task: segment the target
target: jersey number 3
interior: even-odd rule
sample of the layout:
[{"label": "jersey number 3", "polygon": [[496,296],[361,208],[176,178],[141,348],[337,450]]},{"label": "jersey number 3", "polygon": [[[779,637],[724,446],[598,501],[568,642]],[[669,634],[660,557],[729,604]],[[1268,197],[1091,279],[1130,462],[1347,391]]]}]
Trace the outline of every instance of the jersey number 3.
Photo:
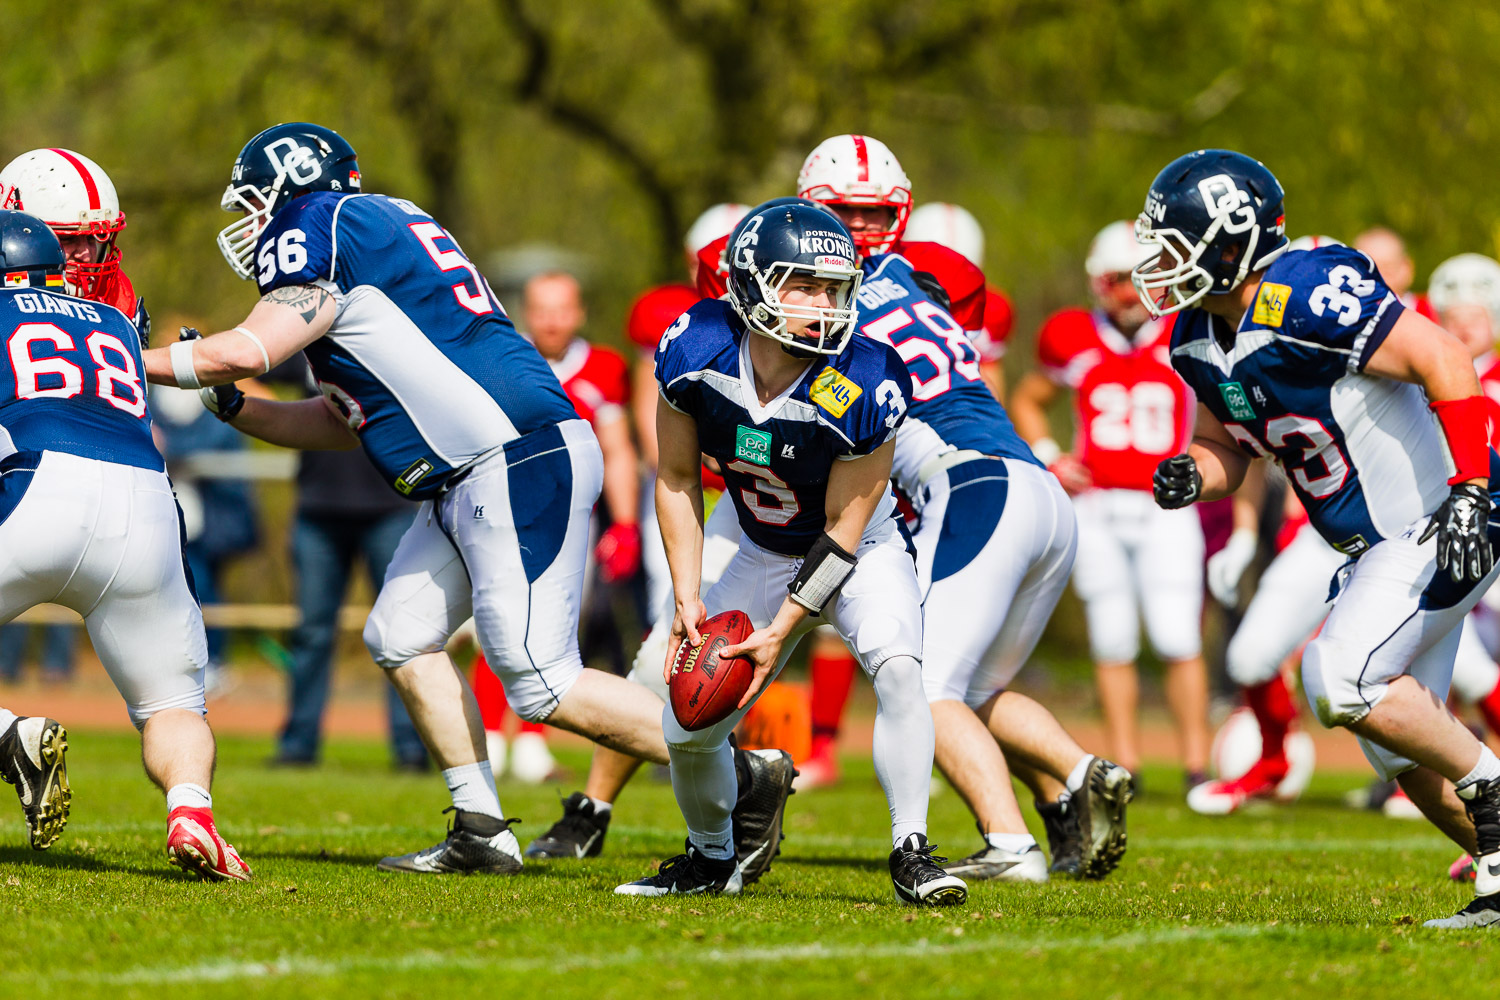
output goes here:
[{"label": "jersey number 3", "polygon": [[[24,323],[15,329],[7,341],[7,355],[16,380],[16,394],[19,399],[68,398],[79,395],[85,388],[85,369],[62,356],[40,357],[34,356],[34,344],[50,343],[55,351],[72,352],[77,349],[71,334],[52,323]],[[85,339],[85,346],[91,360],[94,394],[114,407],[139,418],[146,414],[146,395],[134,356],[118,337],[96,329]]]}]

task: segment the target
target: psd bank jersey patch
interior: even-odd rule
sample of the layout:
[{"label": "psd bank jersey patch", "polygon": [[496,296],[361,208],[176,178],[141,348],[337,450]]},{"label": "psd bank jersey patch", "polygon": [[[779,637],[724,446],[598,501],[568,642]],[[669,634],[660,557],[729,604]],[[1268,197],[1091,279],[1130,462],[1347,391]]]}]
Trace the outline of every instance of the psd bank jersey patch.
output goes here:
[{"label": "psd bank jersey patch", "polygon": [[1316,530],[1337,549],[1354,557],[1434,510],[1448,494],[1444,447],[1420,387],[1366,374],[1364,369],[1405,309],[1366,256],[1345,246],[1330,246],[1286,253],[1267,269],[1253,308],[1247,311],[1227,351],[1215,336],[1224,323],[1198,308],[1182,312],[1172,334],[1172,364],[1246,453],[1281,464]]},{"label": "psd bank jersey patch", "polygon": [[[824,529],[827,479],[835,461],[868,455],[892,437],[907,411],[910,376],[892,349],[855,335],[840,355],[815,358],[801,378],[765,407],[759,404],[749,357],[749,334],[724,300],[703,300],[692,307],[665,333],[656,356],[657,376],[663,398],[670,406],[696,419],[702,451],[719,462],[742,529],[755,544],[778,554],[803,556]],[[890,493],[871,519],[894,515],[894,499]]]},{"label": "psd bank jersey patch", "polygon": [[515,329],[483,277],[439,223],[410,202],[381,195],[314,192],[295,199],[272,220],[256,245],[257,283],[262,294],[286,286],[317,285],[337,297],[339,312],[330,330],[304,350],[319,386],[355,431],[372,462],[395,490],[415,500],[434,496],[457,469],[520,436],[577,417],[574,408],[548,365]]}]

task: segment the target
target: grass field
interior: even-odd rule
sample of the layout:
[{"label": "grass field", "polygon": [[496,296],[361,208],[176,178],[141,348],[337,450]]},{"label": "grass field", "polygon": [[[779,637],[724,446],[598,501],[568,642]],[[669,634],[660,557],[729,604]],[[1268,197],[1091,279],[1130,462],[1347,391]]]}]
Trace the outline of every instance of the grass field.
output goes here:
[{"label": "grass field", "polygon": [[[1214,821],[1194,816],[1179,803],[1172,771],[1146,772],[1154,789],[1131,808],[1131,853],[1109,882],[1032,886],[973,885],[967,908],[920,912],[894,903],[888,878],[885,805],[866,761],[853,761],[841,787],[794,796],[789,807],[787,851],[767,878],[738,898],[647,901],[616,898],[608,890],[679,850],[683,834],[668,786],[640,778],[621,801],[603,859],[528,868],[519,877],[429,878],[377,873],[374,860],[436,841],[447,799],[439,777],[392,776],[375,743],[337,743],[316,772],[264,769],[265,740],[224,740],[215,794],[219,823],[255,870],[256,881],[240,885],[195,884],[163,862],[164,809],[140,773],[135,740],[129,734],[73,732],[70,756],[75,796],[72,822],[60,843],[43,855],[29,851],[15,805],[0,806],[0,908],[7,926],[0,995],[38,997],[356,996],[621,997],[1035,996],[1040,997],[1423,996],[1485,980],[1495,967],[1492,935],[1425,931],[1420,920],[1457,909],[1467,893],[1442,877],[1455,852],[1425,825],[1350,812],[1338,798],[1365,775],[1323,775],[1299,805]],[[501,794],[524,843],[556,818],[557,789],[504,786]],[[953,856],[973,849],[977,836],[962,804],[949,790],[933,799],[932,837]]]}]

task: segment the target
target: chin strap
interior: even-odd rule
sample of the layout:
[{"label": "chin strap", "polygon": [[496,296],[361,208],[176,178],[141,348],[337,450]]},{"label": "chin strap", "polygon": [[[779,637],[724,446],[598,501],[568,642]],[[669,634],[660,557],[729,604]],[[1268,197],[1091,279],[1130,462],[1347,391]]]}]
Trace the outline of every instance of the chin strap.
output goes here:
[{"label": "chin strap", "polygon": [[1490,446],[1495,406],[1486,396],[1480,395],[1457,400],[1433,401],[1430,406],[1441,428],[1454,473],[1447,481],[1450,486],[1477,479],[1488,480],[1490,475]]}]

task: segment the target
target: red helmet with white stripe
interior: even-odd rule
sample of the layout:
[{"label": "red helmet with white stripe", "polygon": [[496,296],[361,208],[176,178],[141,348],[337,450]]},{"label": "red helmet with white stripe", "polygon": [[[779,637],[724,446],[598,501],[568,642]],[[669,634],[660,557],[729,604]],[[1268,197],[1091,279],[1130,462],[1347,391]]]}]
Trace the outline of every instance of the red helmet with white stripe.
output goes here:
[{"label": "red helmet with white stripe", "polygon": [[852,231],[856,246],[865,253],[883,253],[902,238],[912,209],[910,182],[900,164],[885,144],[867,136],[847,134],[825,139],[806,158],[798,177],[798,196],[830,206],[879,206],[891,209],[891,222],[886,230],[856,229]]},{"label": "red helmet with white stripe", "polygon": [[21,154],[0,171],[0,207],[21,210],[42,219],[58,237],[91,236],[98,244],[90,261],[68,261],[64,278],[73,294],[96,300],[108,298],[119,275],[120,255],[114,244],[117,233],[126,226],[125,214],[121,211],[115,187],[106,173],[89,158],[65,148],[43,148]]}]

